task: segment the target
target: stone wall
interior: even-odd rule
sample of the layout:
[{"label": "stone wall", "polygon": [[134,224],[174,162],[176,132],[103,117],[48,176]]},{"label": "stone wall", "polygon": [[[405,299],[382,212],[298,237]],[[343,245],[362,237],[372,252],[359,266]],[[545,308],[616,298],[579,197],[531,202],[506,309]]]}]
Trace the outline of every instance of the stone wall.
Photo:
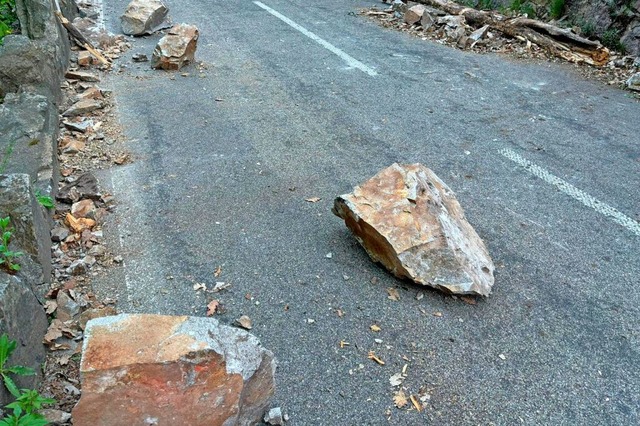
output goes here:
[{"label": "stone wall", "polygon": [[[46,355],[41,341],[47,328],[47,318],[40,304],[49,286],[51,271],[50,217],[48,211],[37,202],[36,192],[54,197],[58,186],[57,146],[59,106],[62,96],[60,86],[69,61],[70,45],[66,30],[58,23],[53,0],[15,0],[22,34],[6,36],[0,49],[0,217],[10,217],[13,230],[10,249],[25,253],[16,259],[22,269],[15,275],[10,275],[0,268],[0,333],[7,333],[9,338],[18,342],[18,348],[8,364],[20,364],[38,370]],[[73,0],[59,0],[62,10],[72,20],[78,10]],[[34,388],[39,380],[38,376],[18,379],[19,386]],[[0,406],[10,402],[10,396],[0,385]]]}]

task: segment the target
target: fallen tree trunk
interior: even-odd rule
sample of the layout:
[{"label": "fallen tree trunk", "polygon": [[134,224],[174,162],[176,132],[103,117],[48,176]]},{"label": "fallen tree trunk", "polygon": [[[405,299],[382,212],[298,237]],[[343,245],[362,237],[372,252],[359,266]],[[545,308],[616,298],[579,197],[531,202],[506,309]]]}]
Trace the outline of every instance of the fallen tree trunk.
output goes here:
[{"label": "fallen tree trunk", "polygon": [[609,57],[609,50],[597,41],[588,40],[576,34],[569,29],[564,29],[537,20],[521,17],[510,18],[495,12],[485,11],[467,7],[445,0],[415,0],[416,2],[440,9],[449,14],[463,16],[466,22],[478,26],[488,25],[492,28],[514,38],[523,38],[537,45],[553,54],[571,62],[579,63],[583,62],[595,66],[601,66],[607,64]]}]

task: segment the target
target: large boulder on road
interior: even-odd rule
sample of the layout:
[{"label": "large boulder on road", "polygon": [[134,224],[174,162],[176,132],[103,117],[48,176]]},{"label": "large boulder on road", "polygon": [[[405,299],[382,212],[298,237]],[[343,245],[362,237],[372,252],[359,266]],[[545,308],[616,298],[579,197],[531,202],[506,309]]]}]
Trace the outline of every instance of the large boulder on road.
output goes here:
[{"label": "large boulder on road", "polygon": [[333,212],[343,219],[372,259],[382,264],[397,277],[410,279],[419,284],[430,286],[448,293],[488,296],[494,283],[494,265],[483,242],[465,218],[463,210],[449,187],[437,177],[433,171],[420,164],[405,165],[393,164],[363,184],[355,188],[352,193],[340,196],[335,200]]}]

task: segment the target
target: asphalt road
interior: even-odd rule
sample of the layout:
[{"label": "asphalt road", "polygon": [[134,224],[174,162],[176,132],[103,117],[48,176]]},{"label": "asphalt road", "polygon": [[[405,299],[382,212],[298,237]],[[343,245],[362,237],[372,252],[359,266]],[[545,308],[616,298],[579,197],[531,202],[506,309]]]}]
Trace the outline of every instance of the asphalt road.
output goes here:
[{"label": "asphalt road", "polygon": [[[95,284],[99,293],[118,298],[121,311],[203,315],[212,296],[193,291],[193,283],[231,282],[230,290],[216,295],[227,309],[218,319],[227,324],[244,313],[254,320],[253,333],[278,357],[276,404],[291,416],[290,425],[628,425],[640,423],[640,291],[640,104],[621,91],[581,79],[569,65],[528,64],[497,56],[466,53],[383,28],[353,12],[378,1],[262,0],[265,4],[326,42],[316,41],[252,1],[167,1],[173,21],[197,24],[201,33],[197,56],[206,66],[202,74],[193,66],[188,77],[154,70],[130,60],[132,53],[151,53],[159,35],[133,40],[134,47],[118,62],[127,68],[109,79],[135,162],[101,176],[120,202],[110,233],[126,264]],[[394,162],[421,162],[434,170],[456,193],[470,221],[485,242],[498,268],[493,295],[473,305],[396,279],[371,262],[340,220],[329,213],[334,198]],[[407,364],[406,394],[429,394],[424,412],[394,408],[389,378]],[[118,0],[105,4],[107,26],[118,32],[117,18],[128,1]],[[370,349],[386,362],[383,367],[366,358]],[[400,301],[388,300],[386,288],[398,288]],[[321,197],[318,203],[304,202],[308,197]],[[369,330],[372,323],[381,326],[377,334]],[[219,265],[223,275],[213,277]]]}]

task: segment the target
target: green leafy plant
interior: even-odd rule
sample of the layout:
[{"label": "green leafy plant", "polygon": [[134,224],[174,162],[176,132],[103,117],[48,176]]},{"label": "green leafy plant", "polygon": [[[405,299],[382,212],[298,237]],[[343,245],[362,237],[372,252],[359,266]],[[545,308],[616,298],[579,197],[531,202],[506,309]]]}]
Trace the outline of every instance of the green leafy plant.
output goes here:
[{"label": "green leafy plant", "polygon": [[626,49],[624,45],[620,40],[619,30],[614,29],[608,29],[602,34],[601,41],[604,46],[610,49],[618,51],[623,54],[626,53]]},{"label": "green leafy plant", "polygon": [[549,5],[549,16],[553,19],[557,19],[561,17],[563,15],[565,7],[565,0],[551,0],[550,4]]},{"label": "green leafy plant", "polygon": [[0,0],[0,44],[2,43],[2,39],[7,35],[12,33],[12,27],[18,19],[16,14],[15,7],[15,0]]},{"label": "green leafy plant", "polygon": [[[14,262],[16,258],[23,255],[23,252],[11,251],[9,248],[9,243],[13,234],[12,233],[13,229],[10,225],[10,217],[0,218],[0,231],[1,235],[0,242],[0,267],[4,267],[8,272],[13,273],[20,271],[20,265]],[[0,362],[2,359],[0,356]]]},{"label": "green leafy plant", "polygon": [[47,195],[43,195],[38,189],[35,194],[37,200],[39,204],[48,209],[50,209],[54,207],[55,206],[54,201],[52,197]]},{"label": "green leafy plant", "polygon": [[530,1],[513,0],[509,7],[510,10],[518,14],[525,14],[531,18],[535,18],[536,14],[535,9],[533,5]]},{"label": "green leafy plant", "polygon": [[42,397],[36,390],[24,389],[19,390],[10,375],[31,375],[36,374],[34,370],[30,368],[21,366],[15,366],[7,367],[7,362],[17,346],[16,342],[9,339],[6,333],[0,336],[0,374],[7,390],[17,399],[4,407],[13,411],[13,413],[0,420],[0,426],[44,426],[48,424],[45,418],[37,412],[46,404],[50,404],[55,403],[55,400]]},{"label": "green leafy plant", "polygon": [[0,338],[0,375],[2,378],[5,386],[10,393],[16,398],[20,396],[21,394],[13,380],[10,376],[10,374],[26,376],[24,375],[34,375],[35,371],[31,368],[20,366],[13,366],[9,367],[6,365],[9,358],[13,353],[17,346],[16,341],[10,340],[5,332]]},{"label": "green leafy plant", "polygon": [[479,0],[476,7],[479,9],[484,10],[495,9],[496,7],[496,2],[493,0]]},{"label": "green leafy plant", "polygon": [[20,394],[15,400],[4,408],[11,409],[13,413],[0,421],[0,426],[44,426],[49,423],[43,416],[38,413],[38,410],[42,409],[44,405],[55,403],[55,400],[42,397],[36,390],[22,389]]},{"label": "green leafy plant", "polygon": [[587,38],[591,38],[596,36],[596,27],[593,21],[583,21],[579,26],[581,31],[581,35]]}]

